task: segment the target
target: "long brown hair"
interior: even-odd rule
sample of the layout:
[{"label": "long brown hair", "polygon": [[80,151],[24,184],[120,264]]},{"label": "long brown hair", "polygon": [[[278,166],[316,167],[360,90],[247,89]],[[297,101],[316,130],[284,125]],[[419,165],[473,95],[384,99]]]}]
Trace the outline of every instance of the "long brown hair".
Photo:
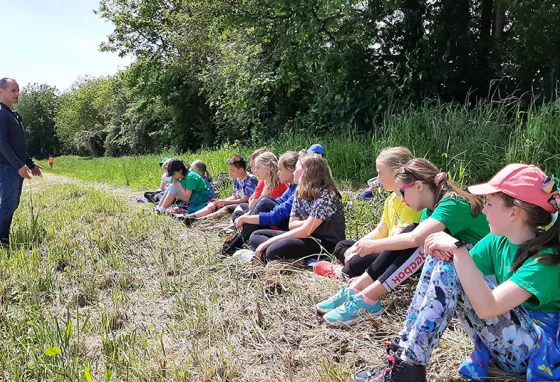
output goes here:
[{"label": "long brown hair", "polygon": [[[512,268],[513,272],[517,271],[525,262],[528,259],[536,255],[538,260],[548,265],[553,266],[560,264],[560,219],[558,219],[552,227],[547,231],[542,232],[542,227],[545,227],[552,222],[552,214],[539,206],[522,201],[500,192],[495,194],[498,197],[503,201],[505,206],[510,208],[516,206],[525,212],[525,223],[538,234],[536,237],[522,243],[515,256]],[[552,249],[555,254],[545,254],[540,252],[544,249]]]},{"label": "long brown hair", "polygon": [[462,189],[454,182],[447,178],[447,174],[443,173],[432,163],[428,160],[421,158],[414,158],[401,167],[395,178],[406,184],[419,180],[431,189],[435,195],[435,201],[434,205],[438,204],[444,196],[463,199],[470,204],[471,211],[471,215],[475,217],[482,212],[483,207],[483,203],[480,197],[473,195]]},{"label": "long brown hair", "polygon": [[271,152],[265,152],[255,157],[254,161],[259,163],[268,170],[269,179],[268,182],[265,182],[265,186],[263,190],[263,194],[268,195],[276,186],[280,184],[280,181],[278,173],[278,161],[275,155]]},{"label": "long brown hair", "polygon": [[303,172],[301,179],[296,190],[296,197],[300,199],[309,200],[313,200],[318,198],[322,191],[326,189],[330,192],[334,193],[340,197],[341,195],[330,173],[330,170],[324,157],[319,155],[307,154],[299,157]]}]

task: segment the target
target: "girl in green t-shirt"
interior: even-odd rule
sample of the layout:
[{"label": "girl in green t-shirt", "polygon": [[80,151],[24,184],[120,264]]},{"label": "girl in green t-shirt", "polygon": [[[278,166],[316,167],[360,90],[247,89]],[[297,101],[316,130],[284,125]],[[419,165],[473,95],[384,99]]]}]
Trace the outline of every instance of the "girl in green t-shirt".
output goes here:
[{"label": "girl in green t-shirt", "polygon": [[492,232],[470,250],[461,239],[442,232],[431,234],[425,241],[425,251],[429,253],[402,331],[400,343],[387,343],[387,366],[379,373],[359,373],[355,381],[426,381],[426,365],[455,313],[474,342],[474,351],[458,371],[469,379],[482,380],[486,378],[490,359],[503,370],[515,374],[525,374],[528,381],[560,381],[560,223],[556,222],[548,231],[541,230],[552,222],[552,215],[560,208],[557,180],[547,177],[538,167],[524,164],[510,164],[495,175],[488,183],[469,187],[470,193],[485,196],[487,201],[484,211]]},{"label": "girl in green t-shirt", "polygon": [[416,158],[409,161],[395,175],[395,184],[405,204],[413,210],[418,211],[424,210],[418,226],[407,227],[401,234],[373,240],[365,238],[354,244],[356,253],[361,257],[374,253],[381,253],[363,274],[347,286],[341,287],[338,293],[318,304],[317,311],[324,314],[323,318],[327,323],[352,325],[363,319],[366,314],[375,316],[381,314],[382,308],[379,299],[396,288],[409,277],[420,269],[425,259],[422,246],[428,235],[437,232],[447,231],[471,244],[475,244],[489,232],[488,224],[485,217],[481,212],[483,207],[481,199],[464,191],[428,160]]},{"label": "girl in green t-shirt", "polygon": [[171,178],[171,183],[155,211],[159,213],[163,213],[177,200],[181,200],[189,203],[188,213],[193,213],[205,207],[209,200],[210,192],[204,180],[200,175],[193,171],[189,171],[182,160],[174,158],[169,161],[168,168],[168,174]]},{"label": "girl in green t-shirt", "polygon": [[[411,231],[419,221],[421,213],[413,210],[404,203],[398,192],[394,177],[403,164],[414,158],[408,147],[392,147],[383,149],[378,155],[375,164],[379,182],[385,191],[390,193],[384,203],[383,214],[375,229],[361,239],[375,240],[392,236],[400,233],[407,229]],[[361,256],[356,253],[356,240],[343,240],[336,245],[333,255],[344,265],[336,267],[328,261],[320,261],[315,267],[315,272],[321,274],[317,271],[325,268],[336,274],[350,278],[361,276],[376,259],[380,257],[382,253],[378,252]],[[323,314],[329,311],[330,301],[324,307],[321,303],[317,305],[317,310]],[[416,248],[406,249],[412,254]],[[327,311],[322,311],[326,307]]]}]

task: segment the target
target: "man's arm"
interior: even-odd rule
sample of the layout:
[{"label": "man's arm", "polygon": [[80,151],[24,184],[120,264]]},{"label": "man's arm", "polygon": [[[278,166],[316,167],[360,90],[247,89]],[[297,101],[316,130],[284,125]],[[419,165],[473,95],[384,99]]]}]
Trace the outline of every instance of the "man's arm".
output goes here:
[{"label": "man's arm", "polygon": [[6,159],[14,168],[18,170],[26,165],[16,156],[10,143],[8,137],[8,133],[9,125],[8,120],[5,114],[0,116],[0,151]]},{"label": "man's arm", "polygon": [[33,161],[31,157],[30,157],[28,153],[26,153],[25,164],[30,168],[28,169],[33,169],[36,165]]}]

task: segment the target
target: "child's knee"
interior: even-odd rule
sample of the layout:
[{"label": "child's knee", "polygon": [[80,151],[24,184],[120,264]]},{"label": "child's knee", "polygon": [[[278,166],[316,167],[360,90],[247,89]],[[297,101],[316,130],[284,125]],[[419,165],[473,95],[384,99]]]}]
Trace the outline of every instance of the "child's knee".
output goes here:
[{"label": "child's knee", "polygon": [[427,264],[429,260],[433,268],[432,275],[444,275],[450,279],[458,279],[455,267],[453,261],[449,261],[439,260],[434,258],[430,256],[430,258],[425,260]]}]

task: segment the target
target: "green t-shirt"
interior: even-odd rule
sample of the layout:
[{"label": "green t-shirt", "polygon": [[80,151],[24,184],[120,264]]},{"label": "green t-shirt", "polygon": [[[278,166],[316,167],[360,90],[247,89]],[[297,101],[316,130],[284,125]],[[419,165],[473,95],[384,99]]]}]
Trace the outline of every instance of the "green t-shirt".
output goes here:
[{"label": "green t-shirt", "polygon": [[[472,249],[470,253],[478,269],[485,275],[495,275],[498,285],[509,280],[533,294],[523,305],[526,309],[548,312],[560,311],[560,265],[550,266],[537,261],[538,255],[530,257],[514,274],[511,268],[520,245],[512,244],[506,237],[489,234]],[[543,252],[551,254],[552,250],[544,250]]]},{"label": "green t-shirt", "polygon": [[[207,203],[209,199],[209,191],[207,186],[204,180],[200,175],[193,171],[189,171],[186,177],[185,177],[180,181],[185,190],[192,190],[192,194],[190,199],[190,203],[193,204]],[[175,179],[171,179],[172,184]]]},{"label": "green t-shirt", "polygon": [[459,197],[455,198],[444,196],[440,202],[436,206],[433,212],[427,209],[423,209],[420,221],[421,223],[428,218],[432,218],[444,224],[447,232],[456,238],[464,241],[468,243],[475,244],[490,232],[487,220],[485,215],[481,213],[474,217],[472,215],[470,205],[463,199]]}]

